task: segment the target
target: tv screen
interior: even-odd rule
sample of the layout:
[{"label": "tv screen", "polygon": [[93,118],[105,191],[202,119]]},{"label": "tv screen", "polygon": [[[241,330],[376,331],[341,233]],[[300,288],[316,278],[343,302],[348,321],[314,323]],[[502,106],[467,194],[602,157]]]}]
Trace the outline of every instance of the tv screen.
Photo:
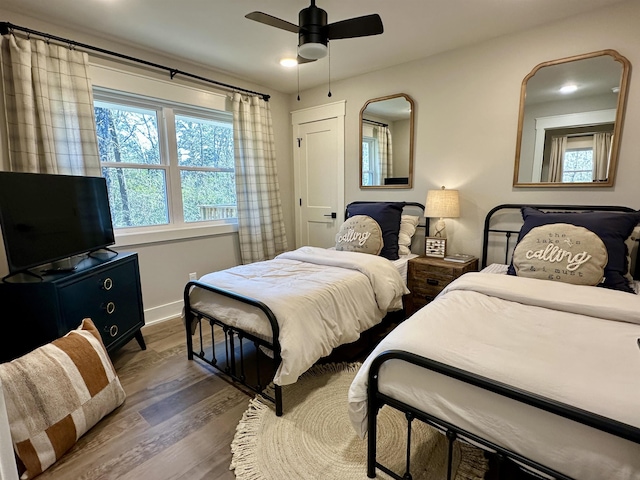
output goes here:
[{"label": "tv screen", "polygon": [[14,273],[72,256],[97,250],[115,243],[114,234],[105,178],[92,177],[10,172],[0,172],[0,222],[10,272]]}]

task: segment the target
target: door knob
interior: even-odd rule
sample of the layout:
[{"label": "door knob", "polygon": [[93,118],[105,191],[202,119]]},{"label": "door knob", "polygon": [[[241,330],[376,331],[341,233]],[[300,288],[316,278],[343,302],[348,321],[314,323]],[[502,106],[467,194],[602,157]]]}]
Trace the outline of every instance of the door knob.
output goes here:
[{"label": "door knob", "polygon": [[327,217],[331,217],[333,219],[337,218],[337,216],[336,212],[332,212],[331,214],[326,214],[323,216]]}]

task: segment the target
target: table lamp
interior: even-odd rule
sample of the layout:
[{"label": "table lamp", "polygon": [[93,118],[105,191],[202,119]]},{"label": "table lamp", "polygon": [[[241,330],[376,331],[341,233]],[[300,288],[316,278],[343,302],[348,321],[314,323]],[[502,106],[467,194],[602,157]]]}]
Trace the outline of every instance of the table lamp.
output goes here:
[{"label": "table lamp", "polygon": [[458,190],[446,190],[444,186],[439,190],[428,190],[425,206],[425,216],[439,219],[436,223],[434,237],[446,238],[446,231],[444,218],[457,218],[460,214],[459,199]]}]

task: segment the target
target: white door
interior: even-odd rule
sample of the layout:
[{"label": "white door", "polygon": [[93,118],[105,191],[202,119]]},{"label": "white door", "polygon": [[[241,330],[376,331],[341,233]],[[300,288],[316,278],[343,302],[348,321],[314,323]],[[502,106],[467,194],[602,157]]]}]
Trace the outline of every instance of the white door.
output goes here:
[{"label": "white door", "polygon": [[335,236],[344,218],[344,102],[293,112],[294,159],[295,191],[297,205],[296,216],[296,247],[307,245],[322,247],[329,247],[335,245]]}]

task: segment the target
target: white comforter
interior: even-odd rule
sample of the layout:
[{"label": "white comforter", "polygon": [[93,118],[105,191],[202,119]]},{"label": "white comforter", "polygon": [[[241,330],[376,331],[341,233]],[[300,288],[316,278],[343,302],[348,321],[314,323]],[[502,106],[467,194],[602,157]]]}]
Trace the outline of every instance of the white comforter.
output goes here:
[{"label": "white comforter", "polygon": [[[357,340],[361,332],[378,323],[388,312],[402,308],[402,295],[408,293],[403,280],[394,265],[386,258],[360,253],[334,251],[313,247],[302,247],[294,251],[281,254],[273,260],[235,267],[203,276],[200,281],[259,300],[268,305],[278,320],[282,362],[275,375],[274,382],[279,385],[291,384],[320,358],[327,355],[337,346]],[[272,328],[260,310],[200,289],[194,289],[190,296],[192,306],[196,309],[212,315],[224,322],[270,340]]]},{"label": "white comforter", "polygon": [[[469,273],[449,285],[440,296],[398,327],[381,342],[364,363],[351,386],[349,394],[349,413],[355,430],[362,436],[366,433],[367,376],[369,364],[378,353],[394,349],[408,351],[473,372],[640,428],[640,350],[637,343],[640,336],[640,296],[606,289],[484,273]],[[592,429],[399,361],[390,361],[381,368],[379,379],[381,391],[577,479],[640,479],[640,445]]]}]

